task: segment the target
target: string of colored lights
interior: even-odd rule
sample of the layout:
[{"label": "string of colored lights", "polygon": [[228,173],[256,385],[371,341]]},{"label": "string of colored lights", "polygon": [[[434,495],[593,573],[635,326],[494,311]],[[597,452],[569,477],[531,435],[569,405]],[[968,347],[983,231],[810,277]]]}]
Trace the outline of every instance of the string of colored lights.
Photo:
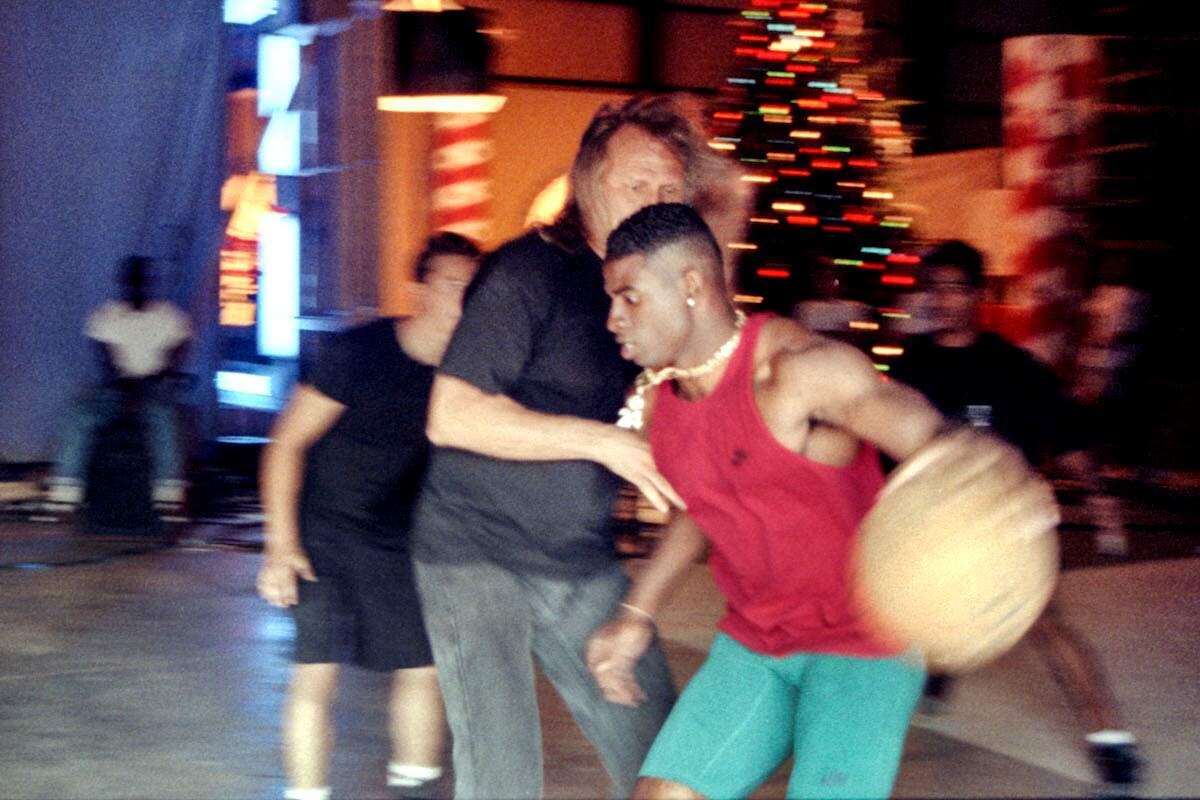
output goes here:
[{"label": "string of colored lights", "polygon": [[[889,65],[869,63],[861,3],[854,0],[820,3],[753,0],[731,24],[738,30],[734,66],[712,117],[714,135],[709,145],[738,159],[745,169],[744,180],[756,184],[757,200],[745,242],[728,243],[739,252],[739,297],[758,300],[764,308],[788,314],[797,300],[813,297],[812,278],[819,269],[835,269],[846,298],[868,304],[882,322],[908,315],[894,307],[896,291],[915,285],[915,271],[920,259],[910,233],[912,218],[899,209],[887,184],[887,166],[911,153],[911,140],[900,121],[898,104],[870,84]],[[884,339],[887,325],[857,320],[849,326],[853,334],[879,335],[880,341],[866,343],[876,357],[891,357],[903,351]]]}]

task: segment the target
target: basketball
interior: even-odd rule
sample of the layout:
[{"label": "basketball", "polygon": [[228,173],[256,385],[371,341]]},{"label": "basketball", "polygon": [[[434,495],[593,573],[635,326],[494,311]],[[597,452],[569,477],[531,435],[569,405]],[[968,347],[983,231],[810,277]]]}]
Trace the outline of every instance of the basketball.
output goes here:
[{"label": "basketball", "polygon": [[884,640],[923,652],[929,667],[946,673],[971,670],[999,656],[1017,642],[1040,615],[1053,591],[1058,572],[1057,507],[1050,485],[1034,472],[1016,449],[988,435],[964,428],[935,439],[897,467],[862,523],[853,565],[853,578],[857,599],[869,623]]}]

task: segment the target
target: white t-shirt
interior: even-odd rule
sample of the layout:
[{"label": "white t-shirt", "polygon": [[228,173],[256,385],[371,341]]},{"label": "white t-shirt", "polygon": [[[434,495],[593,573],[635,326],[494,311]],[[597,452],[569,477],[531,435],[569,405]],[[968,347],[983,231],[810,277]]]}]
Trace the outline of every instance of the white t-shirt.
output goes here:
[{"label": "white t-shirt", "polygon": [[124,301],[109,301],[91,314],[85,326],[85,336],[109,346],[116,368],[122,377],[140,378],[158,373],[166,367],[169,355],[191,336],[191,326],[185,314],[172,304],[164,301],[150,301],[140,311]]}]

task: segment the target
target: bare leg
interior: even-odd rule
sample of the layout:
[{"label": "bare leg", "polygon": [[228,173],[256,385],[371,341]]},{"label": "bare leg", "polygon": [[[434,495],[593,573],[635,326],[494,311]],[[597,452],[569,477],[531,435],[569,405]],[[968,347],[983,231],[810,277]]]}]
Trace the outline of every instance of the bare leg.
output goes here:
[{"label": "bare leg", "polygon": [[283,715],[284,760],[290,786],[297,789],[309,789],[327,786],[328,761],[334,740],[331,709],[338,681],[338,665],[334,663],[293,664],[288,696]]},{"label": "bare leg", "polygon": [[1103,669],[1091,646],[1061,617],[1054,599],[1030,631],[1030,640],[1049,667],[1054,678],[1064,692],[1085,729],[1085,733],[1104,730],[1117,730],[1123,727]]},{"label": "bare leg", "polygon": [[659,778],[640,778],[635,787],[632,800],[704,800],[704,796],[694,791],[685,785]]},{"label": "bare leg", "polygon": [[437,767],[441,764],[445,739],[446,721],[436,669],[431,667],[404,669],[394,671],[389,707],[389,721],[393,763],[411,766]]},{"label": "bare leg", "polygon": [[1103,668],[1090,645],[1062,618],[1053,600],[1047,610],[1031,630],[1031,640],[1049,666],[1054,678],[1064,692],[1085,729],[1085,737],[1090,755],[1103,781],[1109,784],[1128,785],[1139,781],[1141,761],[1137,755],[1134,736],[1125,730]]}]

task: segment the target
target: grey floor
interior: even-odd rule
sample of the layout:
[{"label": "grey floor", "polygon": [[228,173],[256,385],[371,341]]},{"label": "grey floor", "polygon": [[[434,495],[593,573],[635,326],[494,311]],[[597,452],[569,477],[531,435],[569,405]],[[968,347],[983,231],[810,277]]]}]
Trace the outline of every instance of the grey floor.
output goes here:
[{"label": "grey floor", "polygon": [[[82,537],[61,526],[0,521],[0,798],[264,798],[279,797],[284,783],[278,753],[277,719],[286,676],[291,627],[289,617],[257,600],[252,586],[260,558],[251,535],[221,536],[211,530],[193,532],[191,546],[158,547],[153,541]],[[1066,616],[1100,647],[1121,705],[1149,760],[1145,780],[1134,793],[1146,797],[1200,796],[1200,562],[1195,529],[1187,525],[1166,536],[1172,547],[1142,548],[1160,529],[1136,530],[1133,557],[1065,572],[1059,592]],[[1104,794],[1094,781],[1070,708],[1029,646],[1020,645],[998,661],[961,679],[945,713],[915,718],[896,791],[898,797],[1089,797]],[[379,700],[385,687],[375,676],[349,671],[339,701],[339,741],[331,775],[336,797],[387,798],[381,777],[387,749]],[[541,697],[547,744],[547,792],[550,797],[591,798],[605,795],[601,767],[557,699],[543,684]],[[685,680],[701,661],[721,605],[703,567],[698,565],[660,624],[677,677]],[[782,774],[754,796],[782,798]]]}]

